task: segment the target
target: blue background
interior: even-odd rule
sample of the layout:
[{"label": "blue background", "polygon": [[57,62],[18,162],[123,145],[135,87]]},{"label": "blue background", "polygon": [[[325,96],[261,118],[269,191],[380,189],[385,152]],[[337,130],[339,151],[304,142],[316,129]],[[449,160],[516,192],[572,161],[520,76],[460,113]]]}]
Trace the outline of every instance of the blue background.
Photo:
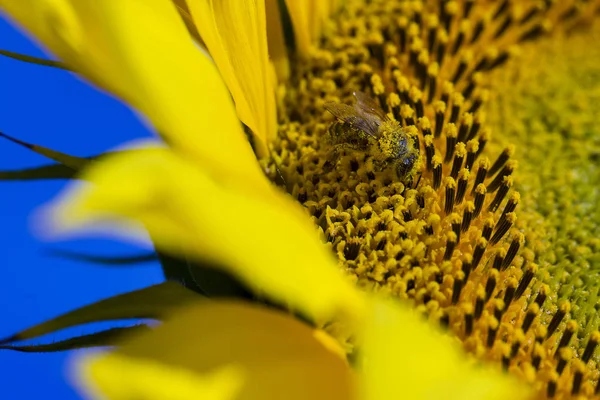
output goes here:
[{"label": "blue background", "polygon": [[[106,267],[65,260],[44,253],[48,248],[55,248],[82,251],[99,255],[134,255],[145,251],[122,243],[105,240],[82,240],[54,243],[43,243],[32,235],[29,215],[40,205],[53,198],[65,185],[66,181],[37,181],[33,182],[0,182],[0,338],[80,306],[117,294],[145,287],[163,280],[158,263],[141,264],[135,267]],[[0,130],[19,139],[78,156],[97,154],[132,139],[150,137],[149,133],[126,106],[98,91],[67,72],[51,68],[27,64],[0,56]],[[65,366],[74,353],[27,354],[0,350],[0,398],[9,400],[46,398],[69,399],[78,398],[76,391],[67,383]],[[37,166],[48,163],[46,159],[14,144],[0,138],[0,170]],[[40,57],[45,57],[37,46],[0,17],[0,48]],[[68,330],[67,334],[93,333],[99,326],[89,326]],[[44,337],[44,343],[67,337],[64,333]]]}]

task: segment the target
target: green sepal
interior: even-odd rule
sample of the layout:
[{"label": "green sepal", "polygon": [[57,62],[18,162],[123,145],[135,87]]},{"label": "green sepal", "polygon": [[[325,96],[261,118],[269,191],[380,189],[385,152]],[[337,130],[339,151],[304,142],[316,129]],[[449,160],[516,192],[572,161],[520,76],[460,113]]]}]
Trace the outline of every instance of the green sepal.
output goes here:
[{"label": "green sepal", "polygon": [[12,170],[0,171],[0,180],[7,181],[18,181],[41,180],[64,179],[74,179],[77,171],[63,165],[56,164],[42,166],[17,170]]},{"label": "green sepal", "polygon": [[37,65],[42,66],[50,67],[64,70],[73,71],[63,63],[59,61],[44,59],[23,54],[6,50],[0,49],[0,55],[23,62]]},{"label": "green sepal", "polygon": [[44,251],[49,255],[55,257],[76,261],[80,261],[94,264],[98,264],[108,266],[129,266],[151,262],[158,261],[158,256],[155,252],[131,256],[115,257],[92,255],[74,252],[66,250],[52,249]]},{"label": "green sepal", "polygon": [[87,158],[73,156],[44,147],[22,141],[6,134],[0,131],[0,137],[3,137],[15,143],[20,145],[57,162],[76,171],[80,170],[91,161]]},{"label": "green sepal", "polygon": [[165,282],[153,286],[108,298],[77,309],[24,330],[1,340],[0,345],[7,345],[17,341],[27,340],[75,326],[95,322],[129,319],[160,319],[176,308],[200,299],[199,295],[175,282]]},{"label": "green sepal", "polygon": [[206,262],[202,263],[198,262],[193,262],[181,257],[175,257],[164,253],[158,252],[158,256],[166,279],[179,282],[187,288],[208,297],[227,298],[252,299],[253,297],[248,289],[231,275],[213,264]]},{"label": "green sepal", "polygon": [[0,345],[0,350],[10,350],[19,352],[36,353],[57,352],[77,349],[106,346],[110,346],[126,338],[130,335],[139,334],[149,331],[151,329],[146,323],[127,327],[117,327],[104,330],[95,333],[73,337],[68,339],[52,342],[54,343],[31,345]]}]

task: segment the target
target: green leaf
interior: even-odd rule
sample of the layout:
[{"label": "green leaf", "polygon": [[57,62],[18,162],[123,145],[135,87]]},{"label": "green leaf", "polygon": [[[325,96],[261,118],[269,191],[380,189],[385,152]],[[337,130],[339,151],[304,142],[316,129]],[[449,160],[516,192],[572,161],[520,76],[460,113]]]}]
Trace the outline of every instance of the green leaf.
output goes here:
[{"label": "green leaf", "polygon": [[112,257],[93,255],[86,254],[56,249],[50,249],[45,252],[52,256],[66,259],[110,266],[127,266],[151,262],[159,260],[157,255],[155,252],[125,257]]},{"label": "green leaf", "polygon": [[164,275],[167,280],[177,281],[187,288],[201,294],[205,295],[209,297],[250,299],[253,297],[248,289],[232,276],[223,270],[208,262],[202,263],[197,262],[193,263],[185,258],[176,257],[159,252],[158,256],[161,263]]},{"label": "green leaf", "polygon": [[117,342],[134,334],[140,334],[149,331],[150,326],[143,324],[126,327],[117,327],[86,335],[77,336],[64,340],[54,342],[49,344],[29,345],[1,345],[0,349],[32,353],[56,352],[77,349],[113,345]]},{"label": "green leaf", "polygon": [[30,339],[71,327],[88,323],[113,320],[140,318],[159,319],[174,309],[190,302],[200,300],[199,295],[174,282],[165,282],[150,287],[108,298],[72,311],[17,333],[0,341],[0,345],[7,345],[17,341]]},{"label": "green leaf", "polygon": [[63,63],[59,61],[49,60],[35,57],[18,53],[0,49],[0,55],[20,61],[37,65],[51,67],[66,70],[73,71]]},{"label": "green leaf", "polygon": [[47,180],[56,179],[73,179],[77,172],[71,168],[58,164],[51,164],[38,167],[28,168],[17,170],[0,171],[0,180],[9,181]]},{"label": "green leaf", "polygon": [[0,133],[0,137],[3,137],[13,142],[29,149],[39,154],[58,162],[59,163],[76,171],[78,171],[91,161],[87,158],[77,157],[69,155],[65,153],[58,152],[48,148],[25,142],[1,132]]}]

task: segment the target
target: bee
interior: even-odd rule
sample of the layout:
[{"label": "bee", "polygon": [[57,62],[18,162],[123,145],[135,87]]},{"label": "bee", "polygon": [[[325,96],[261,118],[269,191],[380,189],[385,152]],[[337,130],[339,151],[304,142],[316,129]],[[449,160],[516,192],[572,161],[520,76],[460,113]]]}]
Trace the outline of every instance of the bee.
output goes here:
[{"label": "bee", "polygon": [[384,170],[392,167],[398,178],[405,183],[412,181],[419,159],[419,148],[418,141],[404,130],[398,122],[389,118],[376,102],[363,92],[357,91],[353,93],[356,100],[354,106],[332,102],[325,103],[324,108],[338,119],[328,128],[327,141],[336,149],[348,149],[363,152],[372,157],[377,170]]}]

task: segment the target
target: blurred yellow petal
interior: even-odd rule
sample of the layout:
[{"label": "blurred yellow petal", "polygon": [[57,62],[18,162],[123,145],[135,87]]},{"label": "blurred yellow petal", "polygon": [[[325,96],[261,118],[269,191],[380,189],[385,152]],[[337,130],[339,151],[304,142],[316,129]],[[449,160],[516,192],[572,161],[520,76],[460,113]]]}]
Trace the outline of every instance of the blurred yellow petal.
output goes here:
[{"label": "blurred yellow petal", "polygon": [[493,370],[475,366],[460,349],[458,341],[436,330],[413,310],[394,303],[374,300],[369,310],[368,317],[364,324],[361,352],[361,380],[364,400],[391,400],[396,399],[427,400],[431,399],[466,400],[513,400],[526,399],[531,393],[499,370]]},{"label": "blurred yellow petal", "polygon": [[269,56],[273,64],[279,81],[284,82],[288,80],[290,73],[290,66],[281,17],[281,12],[279,4],[279,0],[265,0],[268,44],[269,52]]},{"label": "blurred yellow petal", "polygon": [[297,51],[303,57],[308,56],[312,45],[318,40],[322,33],[325,23],[332,13],[340,7],[340,0],[284,0],[292,20],[294,34]]},{"label": "blurred yellow petal", "polygon": [[246,124],[259,139],[259,153],[265,156],[267,143],[276,136],[277,128],[275,101],[275,92],[271,76],[271,67],[269,63],[265,6],[265,0],[230,1],[210,0],[187,0],[188,5],[199,32],[229,89],[234,100],[240,120]]},{"label": "blurred yellow petal", "polygon": [[158,247],[175,254],[182,252],[199,259],[211,259],[229,270],[260,293],[285,302],[315,318],[326,319],[339,312],[350,315],[359,315],[362,310],[362,299],[355,288],[343,277],[329,249],[319,241],[316,230],[300,206],[276,190],[265,191],[257,190],[253,185],[225,186],[187,159],[168,149],[156,148],[129,152],[122,155],[113,155],[89,168],[81,178],[93,184],[76,186],[60,200],[56,208],[56,219],[63,229],[69,230],[100,221],[126,217],[143,223]]},{"label": "blurred yellow petal", "polygon": [[150,360],[142,360],[117,354],[108,354],[101,356],[91,356],[82,363],[82,369],[78,374],[83,382],[83,386],[92,398],[102,399],[106,398],[120,400],[140,399],[153,400],[231,400],[235,399],[243,383],[243,373],[236,367],[225,367],[207,373],[199,374],[186,369],[169,366]]},{"label": "blurred yellow petal", "polygon": [[[241,384],[236,399],[253,400],[283,399],[290,400],[349,400],[352,387],[352,373],[342,358],[332,353],[314,337],[313,329],[286,314],[243,302],[220,301],[200,303],[181,310],[154,331],[130,340],[115,353],[84,361],[91,364],[84,368],[84,380],[88,387],[98,387],[111,398],[136,398],[136,394],[151,393],[153,387],[159,395],[167,392],[157,387],[173,388],[183,395],[177,398],[187,399],[188,389],[194,389],[194,374],[200,388],[213,387],[218,395],[228,381],[234,386]],[[210,399],[198,392],[195,399]],[[130,397],[110,396],[126,392]],[[214,386],[210,384],[215,377],[219,378]],[[181,383],[184,388],[174,388]],[[144,382],[147,387],[139,388]]]},{"label": "blurred yellow petal", "polygon": [[228,92],[215,66],[199,49],[190,36],[174,4],[168,0],[18,0],[0,0],[0,7],[29,31],[48,48],[71,67],[93,81],[119,96],[150,118],[158,132],[163,135],[171,146],[190,156],[214,173],[235,173],[264,186],[264,179],[238,120]]}]

